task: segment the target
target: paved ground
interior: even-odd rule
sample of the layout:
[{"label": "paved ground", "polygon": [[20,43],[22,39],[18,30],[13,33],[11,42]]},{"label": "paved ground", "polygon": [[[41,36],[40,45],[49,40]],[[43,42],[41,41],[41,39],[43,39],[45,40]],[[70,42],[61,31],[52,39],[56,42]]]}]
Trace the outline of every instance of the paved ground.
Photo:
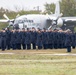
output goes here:
[{"label": "paved ground", "polygon": [[76,54],[64,53],[62,54],[37,54],[40,55],[46,55],[57,56],[76,56]]},{"label": "paved ground", "polygon": [[0,63],[1,61],[6,62],[10,62],[15,63],[15,62],[19,63],[23,62],[22,63],[28,62],[26,63],[32,62],[30,63],[34,62],[32,63],[37,62],[43,62],[44,63],[45,62],[47,63],[50,62],[48,63],[57,62],[55,63],[60,62],[65,62],[63,63],[67,62],[71,63],[69,62],[76,62],[76,60],[72,59],[60,59],[48,60],[24,60],[12,59],[0,59]]},{"label": "paved ground", "polygon": [[[39,55],[46,55],[57,56],[76,56],[76,54],[74,53],[61,53],[57,54],[59,53],[50,54],[46,54],[40,53],[42,54],[36,54]],[[4,54],[8,54],[11,55],[16,53],[12,53],[8,52],[9,53],[0,53],[1,55]]]},{"label": "paved ground", "polygon": [[7,54],[11,55],[15,53],[0,53],[1,54]]}]

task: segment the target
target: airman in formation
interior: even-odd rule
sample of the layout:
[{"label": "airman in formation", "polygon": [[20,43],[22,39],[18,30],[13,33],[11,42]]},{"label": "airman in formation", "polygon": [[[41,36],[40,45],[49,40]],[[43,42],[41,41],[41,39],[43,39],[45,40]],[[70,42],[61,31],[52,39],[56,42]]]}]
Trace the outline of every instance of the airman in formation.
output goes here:
[{"label": "airman in formation", "polygon": [[24,50],[28,49],[26,50],[35,49],[60,49],[67,48],[67,52],[71,52],[71,47],[74,48],[75,48],[76,44],[76,33],[71,32],[69,29],[64,31],[62,30],[56,30],[58,29],[51,30],[53,29],[46,30],[45,27],[42,31],[39,27],[37,30],[33,27],[32,29],[27,28],[27,31],[24,27],[22,30],[18,29],[16,29],[10,30],[9,28],[3,29],[0,31],[0,47],[2,50],[3,52],[6,48],[8,50],[12,49],[15,50],[19,50],[24,49]]}]

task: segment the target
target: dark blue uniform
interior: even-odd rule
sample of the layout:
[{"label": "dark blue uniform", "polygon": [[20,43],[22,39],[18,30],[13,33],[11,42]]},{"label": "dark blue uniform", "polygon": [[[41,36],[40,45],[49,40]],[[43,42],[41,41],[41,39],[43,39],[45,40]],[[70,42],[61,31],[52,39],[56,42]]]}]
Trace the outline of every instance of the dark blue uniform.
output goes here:
[{"label": "dark blue uniform", "polygon": [[39,31],[37,34],[37,40],[36,44],[38,47],[38,49],[42,49],[42,33]]},{"label": "dark blue uniform", "polygon": [[12,49],[15,50],[16,48],[16,33],[15,32],[11,32],[11,43],[10,41]]},{"label": "dark blue uniform", "polygon": [[43,33],[42,31],[42,40],[43,48],[46,49],[48,48],[48,40],[47,42],[48,38],[48,34],[45,30]]},{"label": "dark blue uniform", "polygon": [[6,30],[6,47],[8,51],[11,47],[10,43],[11,39],[11,31],[10,30]]},{"label": "dark blue uniform", "polygon": [[66,39],[65,41],[65,45],[67,49],[67,52],[71,52],[71,46],[72,42],[71,37],[71,33],[68,33],[67,31],[66,36],[65,40]]},{"label": "dark blue uniform", "polygon": [[53,36],[54,40],[54,48],[57,49],[58,47],[58,42],[59,44],[58,39],[58,32],[53,32],[54,38]]},{"label": "dark blue uniform", "polygon": [[31,49],[31,35],[30,31],[27,31],[25,34],[25,44],[27,47],[27,49]]},{"label": "dark blue uniform", "polygon": [[31,31],[31,42],[34,50],[35,48],[36,50],[36,46],[37,36],[37,32],[35,31]]},{"label": "dark blue uniform", "polygon": [[23,49],[26,49],[25,39],[26,35],[26,32],[24,31],[21,32],[22,37],[22,41],[21,39]]},{"label": "dark blue uniform", "polygon": [[62,34],[63,36],[62,32],[58,32],[58,40],[57,38],[58,42],[57,40],[58,48],[62,48],[63,47],[62,44],[62,40],[63,42],[62,38]]},{"label": "dark blue uniform", "polygon": [[49,49],[53,49],[54,45],[54,32],[50,31],[52,32],[48,32],[48,47]]},{"label": "dark blue uniform", "polygon": [[2,38],[1,40],[2,34],[0,30],[0,50],[1,48],[1,44]]},{"label": "dark blue uniform", "polygon": [[75,41],[75,48],[76,46],[76,33],[74,33],[75,37],[74,43]]},{"label": "dark blue uniform", "polygon": [[6,48],[6,33],[7,32],[3,31],[1,37],[1,48],[3,52]]},{"label": "dark blue uniform", "polygon": [[73,33],[71,34],[72,44],[72,48],[75,49],[76,44],[75,39],[76,41],[75,33]]},{"label": "dark blue uniform", "polygon": [[16,31],[16,47],[17,49],[21,49],[21,32],[20,31]]},{"label": "dark blue uniform", "polygon": [[61,48],[66,48],[65,45],[65,33],[63,31],[61,34]]}]

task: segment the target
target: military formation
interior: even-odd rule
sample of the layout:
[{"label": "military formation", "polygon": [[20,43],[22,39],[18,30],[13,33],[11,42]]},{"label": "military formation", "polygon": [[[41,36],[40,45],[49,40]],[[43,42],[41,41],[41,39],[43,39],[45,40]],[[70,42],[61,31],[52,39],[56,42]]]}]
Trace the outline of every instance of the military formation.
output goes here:
[{"label": "military formation", "polygon": [[2,49],[2,51],[7,50],[11,50],[9,49],[16,50],[20,50],[24,49],[22,50],[38,49],[61,49],[66,48],[67,50],[67,52],[71,52],[71,47],[74,48],[75,48],[76,44],[76,33],[74,33],[69,30],[64,30],[66,31],[54,29],[53,31],[52,29],[46,30],[45,28],[42,30],[38,28],[37,31],[34,27],[31,29],[28,28],[26,29],[23,28],[22,30],[18,29],[16,29],[10,30],[9,28],[3,29],[0,31],[0,49]]}]

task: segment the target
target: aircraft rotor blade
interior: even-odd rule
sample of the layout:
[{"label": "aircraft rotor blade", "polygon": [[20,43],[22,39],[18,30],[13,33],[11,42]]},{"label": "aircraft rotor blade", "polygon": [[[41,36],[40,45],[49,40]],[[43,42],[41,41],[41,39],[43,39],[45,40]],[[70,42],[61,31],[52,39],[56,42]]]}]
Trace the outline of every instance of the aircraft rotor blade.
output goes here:
[{"label": "aircraft rotor blade", "polygon": [[17,14],[16,18],[18,18],[20,15],[21,14]]},{"label": "aircraft rotor blade", "polygon": [[6,14],[3,15],[4,17],[5,18],[8,20],[10,20],[7,16]]},{"label": "aircraft rotor blade", "polygon": [[1,22],[5,23],[9,21],[5,19],[3,20],[4,19],[0,20],[0,22]]}]

